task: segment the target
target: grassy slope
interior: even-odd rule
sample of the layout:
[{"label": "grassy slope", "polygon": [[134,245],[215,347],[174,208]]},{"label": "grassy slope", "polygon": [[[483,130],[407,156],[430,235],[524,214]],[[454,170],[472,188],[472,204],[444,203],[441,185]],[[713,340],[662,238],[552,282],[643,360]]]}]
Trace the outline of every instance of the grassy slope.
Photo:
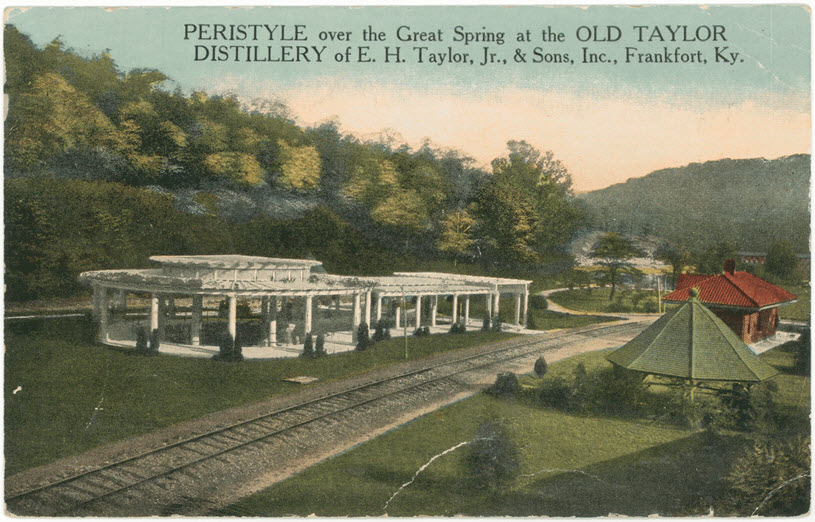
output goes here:
[{"label": "grassy slope", "polygon": [[[91,329],[79,319],[28,322],[29,331],[20,323],[7,323],[5,353],[5,444],[6,473],[11,474],[107,443],[231,407],[299,389],[301,385],[280,381],[287,376],[310,375],[325,380],[340,378],[404,360],[404,340],[396,339],[379,343],[370,351],[348,353],[317,360],[286,359],[228,364],[209,360],[164,356],[145,358],[128,351],[94,345],[86,341]],[[507,334],[473,332],[463,335],[409,339],[410,358],[420,358],[436,353],[494,341],[512,336]]]},{"label": "grassy slope", "polygon": [[[599,516],[614,513],[643,516],[653,513],[678,516],[706,515],[722,488],[720,479],[733,455],[750,442],[738,434],[706,437],[704,433],[648,421],[575,415],[481,395],[438,411],[316,466],[225,509],[225,514],[263,516],[304,515],[339,516],[391,515],[396,516],[434,515]],[[497,419],[509,429],[510,436],[519,446],[522,464],[516,479],[496,494],[473,490],[465,478],[462,448],[436,459],[384,509],[390,496],[432,457],[472,437],[477,425],[485,419]],[[780,403],[795,409],[797,418],[805,420],[809,407],[809,378],[785,374],[776,378],[780,387]],[[578,356],[550,366],[550,375],[570,375],[578,362],[584,362],[588,368],[605,364],[602,352]],[[791,364],[791,354],[773,351],[764,358],[784,369]],[[526,384],[534,384],[537,379],[527,376]]]}]

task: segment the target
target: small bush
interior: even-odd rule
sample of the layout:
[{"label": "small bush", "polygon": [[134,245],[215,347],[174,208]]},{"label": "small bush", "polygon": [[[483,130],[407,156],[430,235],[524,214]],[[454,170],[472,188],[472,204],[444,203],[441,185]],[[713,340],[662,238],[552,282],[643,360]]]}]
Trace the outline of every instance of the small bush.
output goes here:
[{"label": "small bush", "polygon": [[649,299],[643,303],[642,308],[643,313],[657,313],[659,310],[659,306],[657,300],[653,299]]},{"label": "small bush", "polygon": [[232,361],[243,361],[244,359],[242,353],[243,341],[243,337],[239,331],[238,331],[234,340],[233,349]]},{"label": "small bush", "polygon": [[617,299],[609,304],[607,307],[607,311],[611,313],[627,313],[632,311],[632,308],[622,302],[622,299]]},{"label": "small bush", "polygon": [[486,313],[483,318],[481,330],[483,332],[489,332],[490,330],[490,319],[489,317]]},{"label": "small bush", "polygon": [[546,373],[548,369],[548,365],[546,361],[544,356],[540,356],[536,361],[534,365],[534,372],[539,378],[543,378]]},{"label": "small bush", "polygon": [[810,332],[808,330],[801,334],[797,342],[796,349],[794,353],[793,371],[799,375],[809,376],[811,371],[811,349]]},{"label": "small bush", "polygon": [[766,433],[776,426],[776,414],[777,408],[775,403],[774,396],[778,389],[778,385],[774,380],[750,385],[734,383],[729,390],[721,390],[718,394],[721,401],[723,412],[718,421],[728,427],[743,431],[754,431],[759,430]]},{"label": "small bush", "polygon": [[242,351],[242,347],[239,339],[235,339],[227,332],[222,335],[219,344],[219,353],[213,356],[213,360],[227,362],[238,362],[243,360]]},{"label": "small bush", "polygon": [[528,329],[532,330],[536,330],[538,329],[535,318],[535,314],[530,311],[527,316],[527,318],[525,328]]},{"label": "small bush", "polygon": [[316,341],[314,353],[315,357],[319,358],[327,356],[325,348],[325,335],[321,334],[317,336]]},{"label": "small bush", "polygon": [[416,329],[412,334],[416,337],[422,337],[429,336],[430,332],[429,327],[424,326],[426,327],[420,327]]},{"label": "small bush", "polygon": [[548,303],[547,299],[542,295],[538,294],[534,294],[529,296],[529,300],[528,304],[530,310],[548,310]]},{"label": "small bush", "polygon": [[313,346],[313,341],[312,334],[308,333],[305,338],[303,351],[300,357],[307,358],[314,358],[315,354]]},{"label": "small bush", "polygon": [[466,327],[464,323],[459,321],[460,322],[456,322],[451,325],[450,333],[453,334],[459,334],[466,333]]},{"label": "small bush", "polygon": [[504,372],[497,375],[495,383],[487,390],[491,395],[500,397],[504,396],[513,395],[519,390],[519,385],[517,377],[513,372]]},{"label": "small bush", "polygon": [[497,488],[513,477],[520,466],[517,447],[508,435],[503,427],[493,423],[485,422],[478,427],[471,442],[467,447],[465,459],[469,477],[476,489],[488,490]]},{"label": "small bush", "polygon": [[356,351],[364,351],[373,345],[373,341],[370,337],[368,323],[362,322],[359,326],[357,332],[357,338]]}]

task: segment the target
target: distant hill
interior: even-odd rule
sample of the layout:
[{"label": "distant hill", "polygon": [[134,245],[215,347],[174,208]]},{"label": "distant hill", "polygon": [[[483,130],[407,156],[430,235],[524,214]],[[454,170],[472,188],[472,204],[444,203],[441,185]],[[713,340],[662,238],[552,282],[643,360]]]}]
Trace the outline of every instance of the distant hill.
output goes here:
[{"label": "distant hill", "polygon": [[725,159],[660,170],[638,178],[578,196],[585,204],[594,228],[629,234],[657,236],[699,250],[720,241],[734,241],[741,250],[764,251],[776,240],[786,239],[802,252],[809,251],[810,213],[810,154],[801,154],[770,160],[762,159]]}]

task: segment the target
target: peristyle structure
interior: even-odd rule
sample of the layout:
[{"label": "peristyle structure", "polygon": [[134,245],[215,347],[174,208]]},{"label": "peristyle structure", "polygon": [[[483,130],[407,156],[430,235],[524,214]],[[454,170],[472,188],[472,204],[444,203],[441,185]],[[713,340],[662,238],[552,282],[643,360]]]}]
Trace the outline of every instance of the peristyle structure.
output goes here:
[{"label": "peristyle structure", "polygon": [[716,275],[679,274],[675,290],[662,299],[669,303],[680,303],[689,300],[691,288],[698,288],[698,299],[710,309],[747,344],[752,344],[776,334],[778,319],[778,307],[793,303],[797,300],[797,296],[748,272],[735,272],[735,261],[726,260],[723,273]]},{"label": "peristyle structure", "polygon": [[[99,341],[111,344],[135,344],[137,327],[159,332],[159,337],[176,345],[200,346],[215,345],[223,334],[237,335],[241,317],[260,317],[253,328],[244,332],[249,345],[269,347],[296,343],[309,333],[354,335],[361,322],[370,324],[385,319],[392,328],[408,328],[406,307],[412,308],[411,327],[436,326],[440,321],[437,311],[440,298],[452,303],[450,322],[469,322],[471,298],[481,299],[489,317],[499,317],[499,299],[502,294],[514,295],[514,324],[519,328],[526,325],[530,281],[427,272],[417,273],[400,273],[384,277],[358,277],[326,274],[320,261],[231,255],[195,255],[191,256],[152,256],[158,268],[95,271],[82,273],[79,280],[93,287],[93,312],[98,321]],[[150,305],[147,316],[128,313],[128,299]]]}]

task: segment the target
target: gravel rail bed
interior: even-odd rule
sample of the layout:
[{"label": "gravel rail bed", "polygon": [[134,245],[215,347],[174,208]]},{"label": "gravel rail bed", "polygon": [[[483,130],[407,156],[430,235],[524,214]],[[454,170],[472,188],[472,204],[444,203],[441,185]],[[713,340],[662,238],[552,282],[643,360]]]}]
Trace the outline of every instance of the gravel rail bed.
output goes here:
[{"label": "gravel rail bed", "polygon": [[100,516],[199,515],[265,487],[330,456],[450,402],[475,393],[499,371],[530,367],[533,360],[542,354],[600,338],[624,339],[633,337],[648,325],[646,321],[591,326],[516,338],[395,365],[344,380],[311,387],[297,393],[215,415],[144,439],[123,442],[99,452],[106,459],[94,463],[86,456],[84,466],[71,468],[70,463],[41,468],[19,478],[10,476],[6,484],[7,510],[18,515],[60,516]]}]

